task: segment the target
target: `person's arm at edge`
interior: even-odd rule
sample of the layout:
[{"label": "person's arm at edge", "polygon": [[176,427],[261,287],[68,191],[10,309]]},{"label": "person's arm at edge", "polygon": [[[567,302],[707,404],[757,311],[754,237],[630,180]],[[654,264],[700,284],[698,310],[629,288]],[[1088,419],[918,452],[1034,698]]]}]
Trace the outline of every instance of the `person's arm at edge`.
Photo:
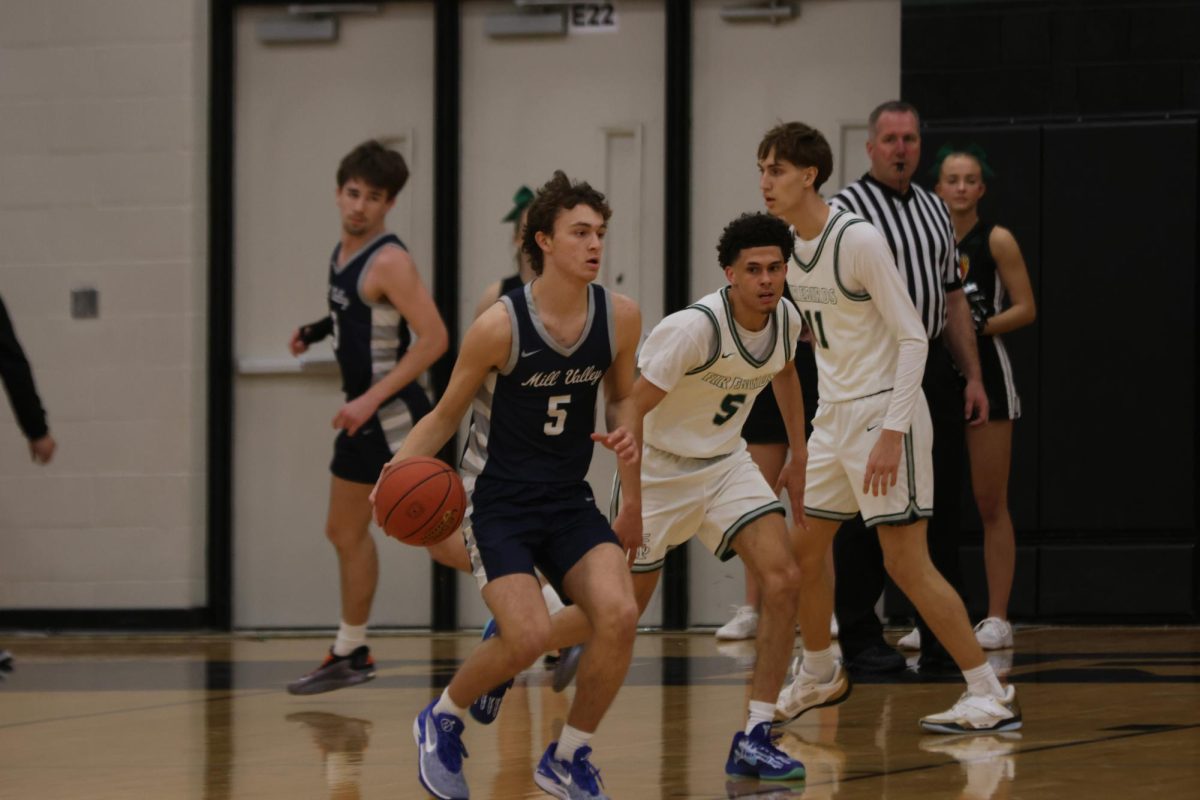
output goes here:
[{"label": "person's arm at edge", "polygon": [[19,426],[28,441],[30,454],[35,463],[46,464],[52,459],[57,444],[50,434],[45,411],[36,389],[31,366],[18,340],[6,308],[0,299],[0,380],[4,385]]}]

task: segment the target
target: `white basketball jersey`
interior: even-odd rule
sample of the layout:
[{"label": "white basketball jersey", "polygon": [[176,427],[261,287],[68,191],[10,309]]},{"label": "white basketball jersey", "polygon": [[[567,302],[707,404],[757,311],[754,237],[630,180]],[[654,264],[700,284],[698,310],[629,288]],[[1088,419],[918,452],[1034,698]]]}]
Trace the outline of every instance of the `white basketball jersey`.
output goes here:
[{"label": "white basketball jersey", "polygon": [[673,386],[664,386],[668,393],[644,419],[643,440],[656,449],[688,458],[708,458],[729,454],[740,447],[743,425],[756,396],[793,357],[794,343],[799,333],[799,316],[795,306],[783,298],[767,324],[773,328],[771,343],[761,358],[755,358],[739,337],[726,287],[665,318],[645,342],[640,363],[644,373],[653,382],[656,348],[668,348],[683,337],[697,341],[712,340],[713,346],[705,362],[688,369]]},{"label": "white basketball jersey", "polygon": [[[898,339],[879,311],[883,303],[900,312],[907,323],[914,314],[885,242],[870,222],[848,211],[831,209],[825,228],[816,239],[809,241],[796,237],[794,254],[788,270],[789,291],[811,333],[818,369],[818,389],[821,402],[839,402],[860,398],[892,389],[897,374]],[[868,292],[860,278],[864,275],[875,275],[886,280],[873,280],[874,294]],[[907,304],[908,309],[898,308],[897,303]]]}]

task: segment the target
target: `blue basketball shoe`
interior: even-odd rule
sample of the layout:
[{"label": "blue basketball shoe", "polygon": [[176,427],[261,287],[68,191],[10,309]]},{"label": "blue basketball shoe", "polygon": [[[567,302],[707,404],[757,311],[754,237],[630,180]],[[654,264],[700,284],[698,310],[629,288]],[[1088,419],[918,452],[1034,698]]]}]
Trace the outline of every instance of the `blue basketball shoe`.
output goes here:
[{"label": "blue basketball shoe", "polygon": [[[473,702],[469,709],[470,716],[478,722],[485,725],[493,723],[498,715],[501,703],[506,693],[513,685],[514,679],[510,679],[482,695]],[[482,640],[486,640],[498,634],[498,626],[494,619],[490,619],[483,629]]]},{"label": "blue basketball shoe", "polygon": [[562,800],[611,800],[602,790],[603,783],[598,770],[589,760],[591,748],[586,746],[579,748],[571,761],[561,760],[555,756],[558,741],[551,743],[543,755],[534,774],[534,781],[543,791]]},{"label": "blue basketball shoe", "polygon": [[753,728],[749,734],[739,731],[733,739],[726,766],[726,773],[731,776],[754,777],[763,780],[797,780],[805,778],[805,769],[803,764],[775,746],[771,733],[771,722],[763,722]]},{"label": "blue basketball shoe", "polygon": [[460,737],[464,728],[464,722],[452,714],[434,714],[435,699],[416,718],[413,725],[413,733],[418,749],[419,780],[423,787],[433,796],[442,800],[469,800],[469,793],[463,772],[463,759],[469,755]]}]

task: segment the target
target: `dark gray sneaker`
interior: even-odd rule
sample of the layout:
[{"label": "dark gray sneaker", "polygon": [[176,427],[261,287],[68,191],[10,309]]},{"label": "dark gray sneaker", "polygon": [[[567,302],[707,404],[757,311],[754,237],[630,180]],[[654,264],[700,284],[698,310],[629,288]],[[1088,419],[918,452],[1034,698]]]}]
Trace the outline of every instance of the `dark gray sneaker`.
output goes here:
[{"label": "dark gray sneaker", "polygon": [[5,672],[11,672],[13,669],[13,656],[8,650],[0,650],[0,671]]},{"label": "dark gray sneaker", "polygon": [[331,649],[323,663],[313,671],[287,685],[287,691],[294,695],[311,695],[356,685],[372,680],[375,676],[375,668],[368,646],[362,644],[346,656],[336,656]]},{"label": "dark gray sneaker", "polygon": [[583,645],[579,644],[560,650],[558,659],[554,669],[552,684],[552,688],[554,692],[560,693],[566,689],[575,677],[583,650]]}]

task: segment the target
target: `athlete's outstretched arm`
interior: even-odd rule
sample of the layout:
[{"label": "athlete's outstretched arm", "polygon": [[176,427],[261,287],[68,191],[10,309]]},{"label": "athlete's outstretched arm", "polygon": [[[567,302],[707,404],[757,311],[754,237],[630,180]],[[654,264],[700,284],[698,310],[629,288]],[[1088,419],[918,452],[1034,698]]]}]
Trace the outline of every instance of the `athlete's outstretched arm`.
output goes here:
[{"label": "athlete's outstretched arm", "polygon": [[479,389],[492,369],[499,369],[507,361],[511,345],[511,328],[505,306],[495,305],[474,322],[466,333],[446,389],[436,406],[416,424],[392,459],[385,465],[381,473],[381,479],[395,463],[410,456],[434,456],[453,435]]},{"label": "athlete's outstretched arm", "polygon": [[636,352],[641,330],[641,313],[635,302],[627,297],[613,293],[610,297],[614,305],[614,321],[617,352],[604,380],[606,406],[605,411],[607,434],[603,436],[592,435],[594,439],[615,452],[618,456],[617,469],[621,484],[621,506],[612,524],[631,565],[642,542],[640,475],[640,453],[642,434],[642,417],[637,414],[631,396],[635,380]]},{"label": "athlete's outstretched arm", "polygon": [[380,405],[402,388],[415,380],[447,351],[448,334],[444,323],[409,254],[400,247],[386,247],[376,256],[364,281],[363,292],[368,299],[386,299],[403,317],[416,338],[394,367],[365,393],[342,407],[332,422],[335,428],[343,428],[352,435],[371,418]]}]

